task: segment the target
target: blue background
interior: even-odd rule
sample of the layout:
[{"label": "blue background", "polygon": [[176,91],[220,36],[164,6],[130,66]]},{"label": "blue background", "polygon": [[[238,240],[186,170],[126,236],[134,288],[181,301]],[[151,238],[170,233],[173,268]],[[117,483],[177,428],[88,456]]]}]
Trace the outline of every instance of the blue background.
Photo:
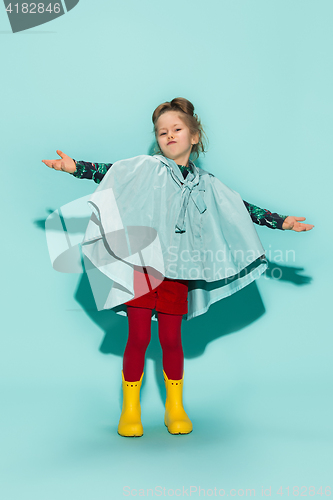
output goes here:
[{"label": "blue background", "polygon": [[[81,0],[73,10],[50,23],[12,35],[4,7],[0,12],[1,76],[2,295],[1,362],[1,496],[5,499],[121,499],[125,485],[135,490],[159,487],[175,492],[175,488],[200,488],[220,490],[255,488],[258,497],[262,487],[271,489],[271,498],[279,498],[278,488],[295,497],[292,487],[332,486],[332,430],[331,223],[333,75],[332,60],[332,1],[278,0],[139,1]],[[121,406],[121,367],[127,332],[127,319],[108,311],[96,312],[86,276],[56,273],[50,264],[43,225],[48,212],[94,191],[97,185],[48,168],[40,160],[56,158],[56,148],[79,160],[109,162],[149,152],[153,141],[151,114],[157,105],[179,95],[193,101],[210,141],[209,152],[198,163],[251,203],[278,213],[305,217],[315,228],[308,232],[281,231],[255,226],[271,263],[270,271],[245,289],[211,307],[208,313],[183,324],[185,363],[184,405],[195,426],[192,435],[170,436],[163,423],[163,379],[156,323],[152,323],[152,341],[147,354],[142,398],[142,419],[146,435],[139,439],[121,438],[116,432]],[[273,262],[276,255],[282,255],[282,262]]]}]

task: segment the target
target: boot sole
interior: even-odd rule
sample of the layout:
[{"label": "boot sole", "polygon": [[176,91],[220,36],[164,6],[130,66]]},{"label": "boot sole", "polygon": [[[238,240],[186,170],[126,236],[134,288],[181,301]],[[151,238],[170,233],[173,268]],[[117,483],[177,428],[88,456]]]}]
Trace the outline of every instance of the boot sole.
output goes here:
[{"label": "boot sole", "polygon": [[166,425],[164,421],[164,424],[167,428],[168,432],[172,435],[186,435],[191,433],[192,431],[193,433],[193,428],[191,431],[187,432],[179,432],[173,433],[169,431],[167,424]]},{"label": "boot sole", "polygon": [[129,437],[129,438],[133,437],[135,438],[144,436],[142,435],[144,434],[136,435],[126,435],[120,434],[117,430],[118,435],[122,437]]}]

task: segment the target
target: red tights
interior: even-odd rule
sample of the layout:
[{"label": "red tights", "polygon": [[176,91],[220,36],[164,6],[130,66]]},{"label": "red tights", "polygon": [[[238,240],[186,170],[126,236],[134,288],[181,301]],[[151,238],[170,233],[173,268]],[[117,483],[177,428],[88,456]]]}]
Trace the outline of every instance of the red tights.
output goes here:
[{"label": "red tights", "polygon": [[[129,328],[128,340],[125,349],[123,361],[123,370],[125,381],[136,381],[140,380],[144,368],[145,354],[151,338],[151,316],[152,310],[147,308],[127,306],[127,312]],[[181,339],[181,329],[182,315],[158,312],[158,332],[163,354],[163,368],[168,378],[174,380],[180,380],[183,376],[184,358]]]}]

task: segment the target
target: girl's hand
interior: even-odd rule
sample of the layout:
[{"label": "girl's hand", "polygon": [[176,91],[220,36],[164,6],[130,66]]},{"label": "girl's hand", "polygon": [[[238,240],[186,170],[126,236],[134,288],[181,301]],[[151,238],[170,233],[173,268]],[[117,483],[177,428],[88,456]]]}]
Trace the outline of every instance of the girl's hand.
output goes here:
[{"label": "girl's hand", "polygon": [[298,232],[311,230],[314,226],[314,225],[302,223],[297,221],[305,220],[307,218],[303,217],[288,216],[284,221],[282,225],[282,229],[287,230],[293,230]]},{"label": "girl's hand", "polygon": [[55,170],[59,170],[70,173],[74,173],[76,170],[76,165],[73,159],[59,150],[56,150],[57,154],[61,157],[61,159],[53,160],[42,160],[42,162],[46,165],[51,168],[54,168]]}]

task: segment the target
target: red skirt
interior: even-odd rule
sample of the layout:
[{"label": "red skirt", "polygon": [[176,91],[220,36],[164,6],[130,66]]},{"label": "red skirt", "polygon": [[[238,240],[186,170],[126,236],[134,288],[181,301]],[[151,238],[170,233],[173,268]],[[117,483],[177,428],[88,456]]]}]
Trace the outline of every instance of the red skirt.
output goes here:
[{"label": "red skirt", "polygon": [[[127,306],[141,307],[150,309],[154,309],[159,312],[182,315],[188,313],[188,302],[187,298],[188,292],[188,280],[174,280],[165,277],[162,282],[157,278],[147,272],[146,268],[143,268],[143,271],[134,269],[134,289],[135,295],[133,299],[125,303]],[[147,289],[151,290],[147,293],[145,293]],[[157,283],[161,283],[160,284],[156,286]],[[154,285],[156,288],[152,289]]]}]

